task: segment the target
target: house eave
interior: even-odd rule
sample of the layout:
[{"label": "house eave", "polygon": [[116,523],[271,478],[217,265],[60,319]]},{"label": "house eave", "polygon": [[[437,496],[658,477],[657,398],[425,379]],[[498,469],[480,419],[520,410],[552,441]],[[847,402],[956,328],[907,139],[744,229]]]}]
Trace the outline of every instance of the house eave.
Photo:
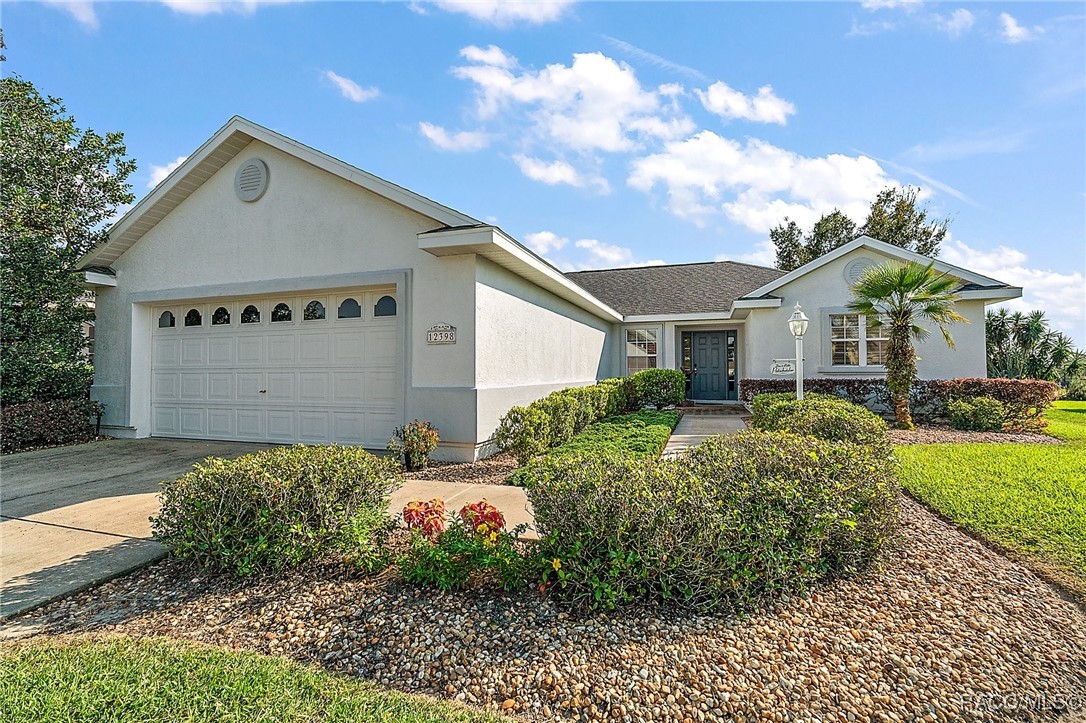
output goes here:
[{"label": "house eave", "polygon": [[87,286],[94,287],[115,287],[117,284],[116,276],[97,271],[85,270],[82,273],[84,282]]}]

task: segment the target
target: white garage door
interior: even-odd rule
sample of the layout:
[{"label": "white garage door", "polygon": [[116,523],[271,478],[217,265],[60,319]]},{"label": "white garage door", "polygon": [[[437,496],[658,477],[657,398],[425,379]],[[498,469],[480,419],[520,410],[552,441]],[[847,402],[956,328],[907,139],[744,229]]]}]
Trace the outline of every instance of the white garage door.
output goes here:
[{"label": "white garage door", "polygon": [[402,422],[402,356],[398,340],[397,301],[391,289],[170,303],[154,309],[152,341],[152,434],[156,436],[276,442],[337,443],[384,447],[394,427]]}]

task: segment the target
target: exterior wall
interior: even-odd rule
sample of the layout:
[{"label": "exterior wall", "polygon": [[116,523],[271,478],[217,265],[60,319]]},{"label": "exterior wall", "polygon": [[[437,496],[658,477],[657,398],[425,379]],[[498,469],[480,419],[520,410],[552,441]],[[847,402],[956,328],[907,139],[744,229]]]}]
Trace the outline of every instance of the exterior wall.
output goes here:
[{"label": "exterior wall", "polygon": [[[145,436],[149,433],[150,306],[153,301],[394,283],[399,301],[400,335],[403,348],[406,418],[436,416],[444,438],[453,443],[475,444],[474,369],[474,263],[471,257],[438,258],[419,249],[416,235],[440,224],[255,140],[160,222],[114,263],[118,286],[99,289],[94,397],[108,404],[104,422],[118,435]],[[270,180],[265,195],[256,203],[244,203],[236,197],[232,183],[237,166],[256,155],[268,163]],[[425,345],[425,329],[439,321],[458,326],[458,344],[442,347]]]},{"label": "exterior wall", "polygon": [[485,258],[477,257],[475,286],[476,344],[475,385],[478,401],[477,438],[484,441],[492,437],[499,420],[511,407],[529,403],[557,389],[587,385],[612,375],[612,343],[615,337],[615,326],[553,295]]},{"label": "exterior wall", "polygon": [[[773,359],[795,357],[795,342],[788,330],[787,320],[798,302],[811,321],[804,337],[804,377],[882,377],[885,373],[881,366],[865,369],[831,367],[828,313],[842,313],[851,296],[844,269],[852,261],[864,257],[877,264],[890,258],[870,249],[861,248],[795,280],[775,292],[782,300],[781,307],[773,309],[752,309],[747,320],[747,339],[741,350],[745,360],[743,376],[750,378],[768,378]],[[969,319],[970,324],[956,323],[949,328],[956,343],[956,349],[948,348],[937,328],[926,341],[916,345],[918,357],[917,368],[919,378],[926,379],[986,376],[986,360],[984,322],[984,301],[964,299],[956,305],[959,313]]]}]

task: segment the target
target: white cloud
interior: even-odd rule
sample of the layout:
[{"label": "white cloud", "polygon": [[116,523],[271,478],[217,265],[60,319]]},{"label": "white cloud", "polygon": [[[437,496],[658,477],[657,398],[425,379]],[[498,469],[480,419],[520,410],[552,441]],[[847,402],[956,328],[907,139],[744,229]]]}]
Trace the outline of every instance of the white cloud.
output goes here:
[{"label": "white cloud", "polygon": [[489,143],[489,137],[486,133],[479,131],[460,131],[451,133],[444,128],[427,122],[419,122],[419,130],[434,146],[443,150],[455,152],[468,152],[475,151],[485,148]]},{"label": "white cloud", "polygon": [[975,22],[975,17],[973,13],[963,8],[955,9],[949,16],[943,16],[936,13],[933,17],[937,28],[944,32],[952,38],[957,38],[972,28]]},{"label": "white cloud", "polygon": [[726,253],[717,255],[713,260],[716,261],[726,261],[730,260],[750,264],[769,267],[773,267],[776,260],[776,249],[772,241],[767,239],[757,243],[753,251],[740,254],[734,254]]},{"label": "white cloud", "polygon": [[364,88],[348,77],[340,75],[330,70],[324,71],[324,77],[332,82],[339,90],[343,97],[353,102],[360,103],[374,99],[380,95],[379,89],[375,87]]},{"label": "white cloud", "polygon": [[1027,129],[1016,129],[1003,127],[982,129],[963,133],[957,133],[935,141],[915,145],[904,152],[903,156],[917,162],[936,162],[958,160],[981,155],[1011,153],[1020,150],[1032,131]]},{"label": "white cloud", "polygon": [[677,114],[675,103],[670,103],[673,86],[665,86],[667,93],[643,88],[631,67],[598,53],[575,54],[571,65],[552,64],[539,71],[520,68],[515,58],[492,47],[484,51],[472,45],[460,53],[473,63],[453,69],[454,75],[475,84],[478,116],[485,120],[519,111],[524,113],[532,140],[544,142],[551,147],[564,147],[580,153],[629,151],[638,148],[644,138],[672,137],[693,129],[692,122]]},{"label": "white cloud", "polygon": [[1001,36],[1004,41],[1011,44],[1017,44],[1035,39],[1044,30],[1039,26],[1035,26],[1031,29],[1022,25],[1009,13],[1004,12],[999,15],[1002,28],[1001,31]]},{"label": "white cloud", "polygon": [[250,14],[256,11],[260,6],[269,5],[281,5],[304,1],[305,0],[160,0],[161,3],[169,7],[176,12],[184,14],[195,15],[221,14],[229,11],[244,14]]},{"label": "white cloud", "polygon": [[148,185],[148,189],[153,189],[186,160],[188,156],[178,156],[175,160],[163,165],[151,165],[150,169],[151,173]]},{"label": "white cloud", "polygon": [[534,251],[554,265],[564,271],[574,271],[605,268],[632,267],[659,265],[667,263],[659,259],[647,260],[639,259],[631,248],[606,243],[595,239],[581,239],[574,242],[549,230],[525,234],[525,244]]},{"label": "white cloud", "polygon": [[607,35],[601,35],[604,39],[618,49],[623,51],[637,59],[648,63],[656,67],[661,68],[687,76],[702,82],[707,82],[711,79],[700,71],[694,68],[677,63],[627,42]]},{"label": "white cloud", "polygon": [[68,13],[77,21],[86,28],[90,30],[97,30],[99,26],[99,21],[94,7],[93,0],[45,0],[45,3],[62,10]]},{"label": "white cloud", "polygon": [[861,6],[866,10],[903,9],[907,11],[911,11],[919,8],[922,4],[923,0],[862,0]]},{"label": "white cloud", "polygon": [[561,19],[576,0],[433,0],[429,2],[414,2],[410,5],[411,9],[420,14],[426,14],[428,6],[433,5],[447,12],[464,14],[484,23],[497,27],[504,28],[520,23],[535,25],[543,24]]},{"label": "white cloud", "polygon": [[1086,276],[1080,271],[1061,272],[1050,269],[1037,268],[1030,265],[1028,255],[1021,250],[1003,245],[987,250],[973,247],[959,240],[952,239],[943,243],[940,258],[945,261],[1024,289],[1022,298],[1000,304],[1014,311],[1044,310],[1055,328],[1074,337],[1080,346],[1086,346]]},{"label": "white cloud", "polygon": [[788,116],[796,112],[794,104],[777,96],[770,85],[761,86],[755,96],[749,96],[731,88],[728,84],[719,81],[709,86],[706,91],[697,90],[696,94],[706,109],[726,120],[737,119],[766,123],[786,124]]},{"label": "white cloud", "polygon": [[665,150],[634,160],[628,180],[629,185],[648,194],[659,184],[667,189],[669,211],[702,226],[708,217],[721,214],[754,231],[765,232],[787,215],[802,225],[809,225],[836,207],[852,217],[863,218],[877,192],[894,182],[877,162],[869,157],[832,154],[822,157],[806,157],[757,139],[747,139],[744,144],[704,129],[689,139],[666,143]]},{"label": "white cloud", "polygon": [[526,245],[535,252],[541,256],[545,256],[555,251],[560,250],[569,244],[569,239],[561,237],[550,231],[540,231],[526,234],[524,238]]},{"label": "white cloud", "polygon": [[857,22],[855,18],[851,22],[850,30],[846,33],[846,37],[865,37],[874,35],[892,30],[897,27],[896,23],[890,21],[884,20],[865,22]]},{"label": "white cloud", "polygon": [[563,184],[581,188],[594,186],[602,193],[608,193],[610,189],[608,182],[602,177],[583,174],[565,160],[558,159],[549,163],[540,159],[519,154],[514,156],[514,160],[523,174],[529,178],[543,183],[547,185],[559,185]]}]

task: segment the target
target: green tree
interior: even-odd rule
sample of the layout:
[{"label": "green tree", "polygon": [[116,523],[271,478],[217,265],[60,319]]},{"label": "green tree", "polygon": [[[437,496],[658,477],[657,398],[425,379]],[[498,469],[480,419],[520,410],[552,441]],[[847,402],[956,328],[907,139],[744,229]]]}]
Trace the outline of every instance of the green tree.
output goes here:
[{"label": "green tree", "polygon": [[18,403],[31,398],[68,398],[85,394],[90,377],[81,325],[93,315],[79,299],[85,293],[75,269],[78,259],[106,236],[105,226],[119,207],[135,199],[126,180],[135,169],[135,162],[127,158],[122,134],[79,130],[59,99],[41,95],[33,84],[14,75],[0,80],[0,251],[3,263],[0,272],[0,376],[0,404]]},{"label": "green tree", "polygon": [[1076,348],[1072,340],[1064,334],[1051,329],[1043,311],[1035,310],[1025,314],[1001,309],[997,311],[988,311],[985,318],[988,375],[992,377],[1037,379],[1057,382],[1066,387],[1073,378],[1086,373],[1086,353]]},{"label": "green tree", "polygon": [[889,187],[879,193],[870,208],[867,219],[861,227],[838,208],[822,216],[806,234],[796,223],[786,217],[783,222],[770,231],[770,239],[776,249],[776,268],[786,271],[791,271],[853,240],[861,234],[928,256],[937,256],[941,242],[947,233],[948,219],[930,220],[927,209],[918,204],[920,189]]},{"label": "green tree", "polygon": [[879,193],[872,205],[867,218],[861,229],[861,233],[884,242],[907,249],[926,256],[933,257],[938,255],[940,245],[947,232],[949,219],[929,219],[927,208],[918,205],[919,189],[914,187],[888,187]]},{"label": "green tree", "polygon": [[912,340],[923,340],[931,333],[923,323],[932,323],[938,326],[947,345],[953,348],[954,342],[946,326],[957,321],[968,323],[955,309],[957,279],[934,270],[932,262],[925,266],[914,262],[888,261],[867,269],[852,287],[852,298],[848,308],[866,316],[869,324],[879,325],[882,317],[889,328],[887,355],[887,385],[892,396],[897,426],[902,429],[913,429],[908,395],[916,378],[916,355]]}]

